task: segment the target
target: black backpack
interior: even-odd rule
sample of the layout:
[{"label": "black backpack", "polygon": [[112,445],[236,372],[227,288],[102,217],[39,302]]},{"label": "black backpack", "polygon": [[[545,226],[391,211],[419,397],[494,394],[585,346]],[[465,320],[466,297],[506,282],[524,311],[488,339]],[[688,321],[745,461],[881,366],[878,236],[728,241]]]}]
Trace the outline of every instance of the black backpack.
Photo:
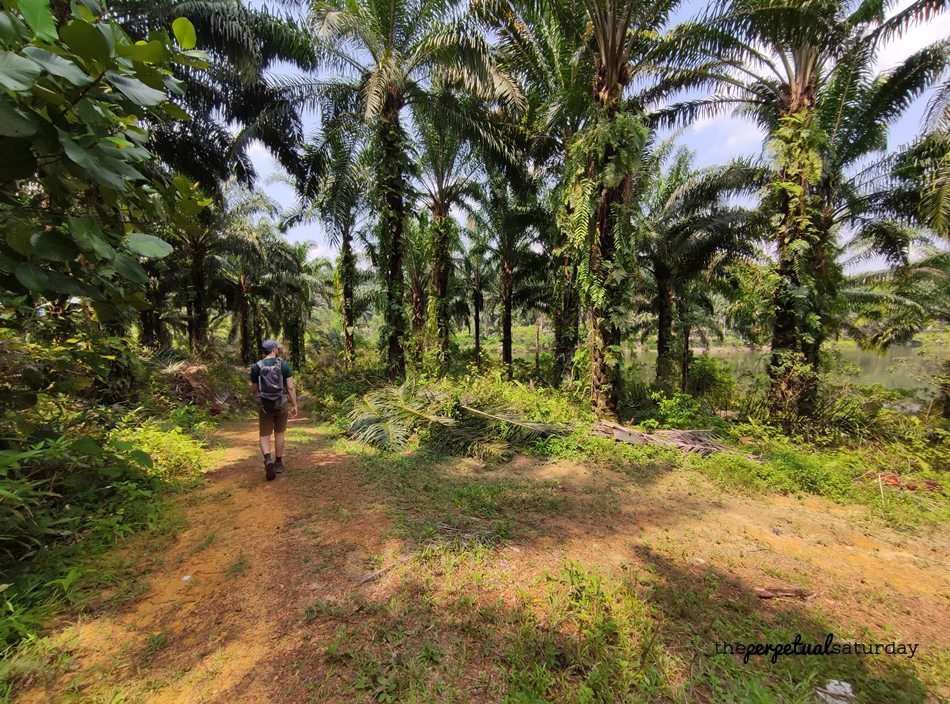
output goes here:
[{"label": "black backpack", "polygon": [[263,359],[256,363],[259,369],[259,388],[264,410],[268,412],[276,412],[281,410],[284,384],[283,383],[282,364],[278,358],[276,365],[266,366]]}]

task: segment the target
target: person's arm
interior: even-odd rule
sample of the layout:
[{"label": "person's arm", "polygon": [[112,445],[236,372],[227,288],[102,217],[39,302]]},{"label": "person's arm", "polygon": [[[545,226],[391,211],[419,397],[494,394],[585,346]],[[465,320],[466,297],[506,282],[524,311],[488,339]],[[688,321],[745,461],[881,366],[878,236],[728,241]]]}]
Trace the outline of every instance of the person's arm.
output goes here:
[{"label": "person's arm", "polygon": [[296,393],[293,377],[286,379],[286,388],[291,401],[291,408],[290,413],[292,417],[296,417],[298,413]]}]

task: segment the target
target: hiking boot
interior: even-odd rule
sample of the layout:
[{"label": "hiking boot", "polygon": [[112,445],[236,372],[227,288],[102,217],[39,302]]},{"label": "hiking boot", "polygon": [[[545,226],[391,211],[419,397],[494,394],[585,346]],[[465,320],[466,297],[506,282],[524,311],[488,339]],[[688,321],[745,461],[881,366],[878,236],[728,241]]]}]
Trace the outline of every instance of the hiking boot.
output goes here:
[{"label": "hiking boot", "polygon": [[284,467],[282,461],[283,460],[277,460],[274,465],[274,471],[276,474],[280,474],[284,471]]},{"label": "hiking boot", "polygon": [[270,481],[276,478],[275,468],[275,463],[272,461],[267,461],[265,464],[265,468],[266,480]]}]

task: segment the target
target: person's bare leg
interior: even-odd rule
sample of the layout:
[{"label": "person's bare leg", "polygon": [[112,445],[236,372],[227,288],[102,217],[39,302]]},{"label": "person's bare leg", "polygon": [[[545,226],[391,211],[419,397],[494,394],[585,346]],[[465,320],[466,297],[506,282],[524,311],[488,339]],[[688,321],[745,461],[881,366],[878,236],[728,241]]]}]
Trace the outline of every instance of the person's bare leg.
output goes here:
[{"label": "person's bare leg", "polygon": [[285,443],[284,437],[284,433],[275,433],[275,457],[282,457]]},{"label": "person's bare leg", "polygon": [[[267,456],[266,455],[270,453],[270,435],[265,436],[261,435],[260,438],[260,447],[263,455]],[[283,441],[281,437],[281,443],[280,447],[282,448]]]}]

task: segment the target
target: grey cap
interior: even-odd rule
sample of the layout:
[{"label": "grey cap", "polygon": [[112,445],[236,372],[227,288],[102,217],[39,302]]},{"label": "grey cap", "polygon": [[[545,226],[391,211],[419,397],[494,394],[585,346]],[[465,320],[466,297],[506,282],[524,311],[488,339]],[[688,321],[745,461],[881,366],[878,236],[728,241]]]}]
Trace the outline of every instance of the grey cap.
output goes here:
[{"label": "grey cap", "polygon": [[266,340],[262,343],[261,348],[268,353],[276,349],[282,349],[282,345],[273,340]]}]

